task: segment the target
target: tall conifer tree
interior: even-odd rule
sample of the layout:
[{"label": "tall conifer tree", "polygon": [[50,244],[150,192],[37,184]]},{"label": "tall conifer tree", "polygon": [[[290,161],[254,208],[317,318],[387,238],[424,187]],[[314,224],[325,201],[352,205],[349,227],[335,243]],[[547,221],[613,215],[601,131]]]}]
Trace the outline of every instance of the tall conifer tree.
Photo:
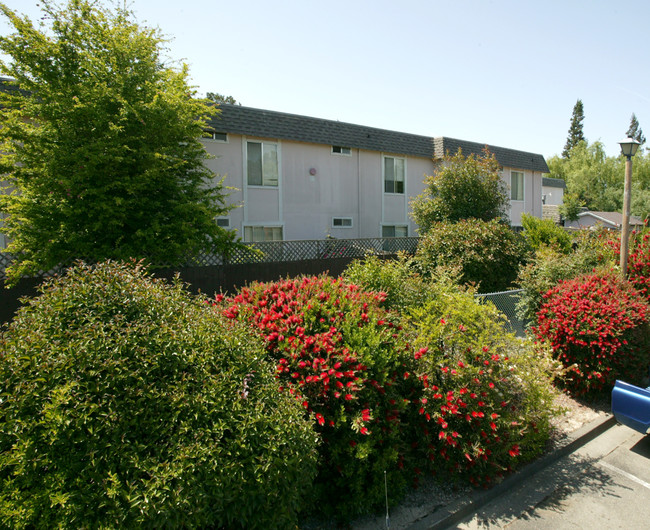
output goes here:
[{"label": "tall conifer tree", "polygon": [[646,139],[641,128],[640,129],[639,123],[634,113],[633,113],[631,117],[630,125],[626,134],[628,138],[632,138],[643,144],[646,142]]},{"label": "tall conifer tree", "polygon": [[583,131],[584,110],[582,101],[579,98],[574,106],[567,140],[562,154],[563,158],[570,158],[571,150],[582,141],[586,141]]}]

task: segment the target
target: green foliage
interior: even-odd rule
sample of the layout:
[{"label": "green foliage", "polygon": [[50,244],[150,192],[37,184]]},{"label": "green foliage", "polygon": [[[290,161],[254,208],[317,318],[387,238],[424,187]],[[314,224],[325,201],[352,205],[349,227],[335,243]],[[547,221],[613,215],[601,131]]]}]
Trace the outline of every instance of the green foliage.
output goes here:
[{"label": "green foliage", "polygon": [[355,261],[347,267],[343,274],[346,281],[358,285],[363,289],[368,291],[385,293],[385,298],[382,305],[388,309],[397,311],[404,314],[412,307],[420,305],[428,299],[429,283],[418,273],[412,257],[401,255],[395,260],[383,260],[376,256],[369,255],[362,260]]},{"label": "green foliage", "polygon": [[315,473],[317,436],[304,417],[299,403],[279,390],[272,365],[267,364],[261,343],[236,323],[225,319],[188,294],[177,280],[172,286],[148,277],[139,267],[107,262],[92,269],[78,264],[64,278],[52,280],[41,288],[42,294],[28,303],[1,336],[0,346],[2,391],[0,405],[0,524],[6,528],[288,528],[295,524]]},{"label": "green foliage", "polygon": [[558,208],[559,213],[567,220],[571,221],[575,221],[579,219],[579,214],[582,210],[585,204],[577,195],[570,193],[566,193],[563,197],[563,202]]},{"label": "green foliage", "polygon": [[474,218],[454,223],[439,222],[434,224],[420,242],[415,261],[424,274],[432,275],[435,269],[442,266],[454,268],[459,271],[461,283],[474,283],[480,285],[480,291],[484,293],[506,290],[511,287],[517,276],[518,269],[527,259],[529,251],[525,238],[520,234],[516,233],[508,226],[496,220],[485,222]]},{"label": "green foliage", "polygon": [[0,169],[7,174],[8,187],[0,197],[0,208],[6,215],[3,230],[11,239],[7,250],[16,258],[7,271],[11,280],[79,258],[95,261],[143,256],[154,263],[178,264],[200,250],[226,251],[233,244],[235,234],[218,227],[214,218],[225,214],[232,208],[225,204],[224,186],[204,165],[207,154],[200,141],[209,118],[217,109],[191,97],[187,67],[176,69],[163,64],[164,41],[157,31],[138,26],[127,9],[108,10],[90,0],[71,0],[62,8],[50,0],[43,0],[44,26],[38,27],[0,3],[0,9],[15,33],[0,37],[0,50],[10,59],[0,63],[1,74],[15,78],[19,90],[9,86],[0,95]]},{"label": "green foliage", "polygon": [[565,365],[566,372],[560,383],[574,395],[609,394],[616,379],[622,379],[634,384],[640,384],[645,376],[645,369],[650,363],[650,310],[644,297],[614,272],[608,272],[603,274],[590,274],[562,282],[545,294],[543,303],[537,316],[538,325],[533,328],[535,335],[551,347],[555,356]]},{"label": "green foliage", "polygon": [[418,226],[421,234],[426,234],[439,221],[453,222],[465,219],[480,219],[484,221],[505,217],[509,201],[506,186],[501,177],[499,164],[493,154],[486,148],[482,156],[471,155],[465,158],[460,149],[452,156],[448,155],[444,157],[440,166],[434,175],[428,176],[425,182],[426,190],[412,201],[412,215]]},{"label": "green foliage", "polygon": [[429,302],[411,311],[409,321],[416,337],[414,348],[418,353],[418,373],[426,389],[419,410],[427,443],[421,443],[432,471],[444,482],[467,480],[476,485],[488,484],[495,478],[542,453],[550,434],[550,420],[554,413],[552,379],[558,368],[546,350],[538,348],[530,341],[522,341],[504,329],[504,318],[491,303],[478,303],[470,290],[465,292],[446,282],[436,282],[430,291],[433,295]]},{"label": "green foliage", "polygon": [[230,299],[220,300],[218,308],[228,317],[246,322],[265,340],[268,354],[277,364],[277,372],[283,388],[302,404],[322,437],[318,476],[315,482],[314,508],[342,519],[382,506],[385,501],[385,479],[391,484],[390,493],[392,502],[403,493],[409,467],[408,455],[412,442],[409,400],[417,398],[420,386],[411,369],[413,359],[396,315],[381,307],[385,294],[366,292],[343,280],[321,276],[291,279],[270,283],[254,283]]},{"label": "green foliage", "polygon": [[568,253],[562,252],[556,248],[548,247],[540,247],[530,261],[520,269],[517,282],[522,291],[517,304],[517,315],[523,320],[532,324],[536,323],[536,315],[542,302],[543,295],[560,282],[598,269],[608,270],[616,264],[616,250],[612,247],[611,232],[604,230],[593,231],[583,230],[575,235],[573,251]]},{"label": "green foliage", "polygon": [[206,99],[213,102],[220,104],[229,104],[234,105],[239,104],[233,96],[226,96],[219,93],[207,92],[206,95]]},{"label": "green foliage", "polygon": [[584,142],[586,143],[586,139],[583,132],[584,110],[582,101],[578,99],[573,109],[570,126],[566,143],[561,156],[566,159],[571,158],[573,155],[572,151],[579,143]]},{"label": "green foliage", "polygon": [[536,250],[543,246],[551,246],[557,248],[560,252],[565,254],[571,251],[572,245],[572,240],[570,235],[562,228],[549,219],[543,220],[523,212],[522,217],[522,225],[524,229],[524,235],[532,249]]}]

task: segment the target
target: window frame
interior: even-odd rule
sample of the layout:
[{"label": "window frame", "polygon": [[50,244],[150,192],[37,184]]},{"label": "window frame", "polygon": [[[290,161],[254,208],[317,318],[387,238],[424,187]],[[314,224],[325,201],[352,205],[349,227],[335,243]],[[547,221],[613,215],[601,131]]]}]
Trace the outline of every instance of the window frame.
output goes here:
[{"label": "window frame", "polygon": [[[399,195],[406,195],[406,190],[407,161],[405,157],[400,157],[389,155],[382,155],[382,172],[383,190],[384,194]],[[398,160],[402,162],[402,180],[395,180],[395,161]],[[393,178],[389,181],[386,169],[386,163],[389,159],[393,161]],[[401,184],[400,191],[396,191],[397,184]],[[392,187],[392,191],[388,189]]]},{"label": "window frame", "polygon": [[[402,237],[409,237],[408,233],[409,233],[409,224],[382,224],[381,227],[381,238]],[[398,228],[405,230],[405,235],[391,235],[393,236],[384,235],[384,230],[388,228],[392,228],[395,233]]]},{"label": "window frame", "polygon": [[[204,133],[203,139],[213,142],[222,143],[229,143],[229,137],[227,132],[217,131],[211,131],[205,130]],[[219,138],[215,135],[224,135],[226,138]]]},{"label": "window frame", "polygon": [[[510,200],[514,202],[524,202],[525,198],[525,172],[518,170],[510,170]],[[517,197],[514,197],[514,193],[513,180],[517,176],[521,176],[521,185],[516,187],[517,189]]]},{"label": "window frame", "polygon": [[[353,218],[351,217],[332,217],[331,224],[331,228],[335,228],[348,229],[353,228]],[[335,222],[337,220],[342,222],[349,222],[349,224],[344,224],[336,225]]]},{"label": "window frame", "polygon": [[[243,227],[243,241],[248,243],[253,242],[263,242],[284,241],[284,226],[271,224],[267,225],[263,225],[245,224]],[[255,240],[255,229],[265,231],[269,230],[273,231],[278,230],[280,231],[280,239],[274,239],[276,238],[269,239]],[[252,237],[252,239],[248,239],[249,230]]]},{"label": "window frame", "polygon": [[[337,156],[351,156],[352,154],[351,149],[352,148],[338,145],[332,145],[331,148],[331,154]],[[335,151],[338,149],[340,151]]]},{"label": "window frame", "polygon": [[[250,187],[279,189],[280,183],[280,146],[279,142],[259,140],[246,139],[244,144],[245,152],[244,156],[246,185]],[[249,167],[250,163],[249,153],[251,144],[255,144],[260,146],[260,162],[259,160],[261,175],[260,173],[261,180],[260,184],[250,182],[251,178]],[[265,146],[273,146],[275,153],[275,179],[265,174],[265,163],[264,159],[265,155]]]}]

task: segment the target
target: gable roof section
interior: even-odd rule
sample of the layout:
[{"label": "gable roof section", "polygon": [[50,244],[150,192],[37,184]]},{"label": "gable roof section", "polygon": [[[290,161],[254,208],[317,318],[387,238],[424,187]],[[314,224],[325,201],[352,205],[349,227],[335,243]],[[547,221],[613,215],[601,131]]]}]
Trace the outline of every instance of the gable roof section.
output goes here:
[{"label": "gable roof section", "polygon": [[563,179],[547,177],[543,177],[542,180],[542,186],[547,187],[566,189],[566,183]]},{"label": "gable roof section", "polygon": [[[455,154],[460,146],[464,154],[481,154],[486,145],[443,137],[436,138],[364,126],[329,120],[235,105],[223,104],[219,106],[221,113],[211,120],[210,124],[216,131],[244,135],[346,147],[426,158],[440,158],[448,151]],[[487,145],[502,166],[548,173],[549,169],[542,155]]]},{"label": "gable roof section", "polygon": [[[592,217],[607,224],[612,225],[617,228],[622,226],[623,217],[620,212],[587,211],[578,214],[578,217]],[[644,225],[643,220],[630,214],[630,225]]]},{"label": "gable roof section", "polygon": [[448,153],[452,155],[456,154],[459,148],[465,156],[473,154],[478,156],[482,155],[486,146],[495,156],[501,166],[517,169],[524,169],[542,172],[543,173],[551,173],[543,156],[538,154],[468,141],[445,137],[437,137],[434,141],[436,158],[441,158]]}]

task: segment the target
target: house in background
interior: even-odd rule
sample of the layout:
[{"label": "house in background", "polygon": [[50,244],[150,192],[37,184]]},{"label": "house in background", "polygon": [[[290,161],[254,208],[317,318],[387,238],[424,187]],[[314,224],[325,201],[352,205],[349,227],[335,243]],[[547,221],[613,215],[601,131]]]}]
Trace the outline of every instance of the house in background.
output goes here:
[{"label": "house in background", "polygon": [[559,210],[559,206],[563,205],[563,199],[566,186],[566,182],[562,179],[546,177],[543,177],[542,182],[542,219],[550,219],[559,224],[561,220],[561,216]]},{"label": "house in background", "polygon": [[[585,211],[578,214],[578,220],[574,221],[565,220],[565,227],[578,229],[583,228],[598,227],[602,227],[610,229],[620,230],[622,225],[623,217],[622,213],[616,212]],[[632,230],[643,228],[644,224],[643,220],[634,216],[630,216],[630,226]]]},{"label": "house in background", "polygon": [[[209,169],[225,178],[225,185],[233,188],[229,201],[242,206],[231,211],[229,217],[218,220],[221,226],[237,229],[245,241],[320,239],[330,236],[342,238],[392,237],[417,235],[417,227],[410,216],[409,201],[423,191],[425,176],[433,174],[445,153],[455,154],[460,147],[464,155],[481,154],[486,145],[444,137],[429,137],[309,117],[234,105],[220,105],[221,114],[212,120],[213,131],[204,142],[206,149],[214,158],[208,161]],[[502,167],[502,176],[510,191],[510,220],[514,226],[520,225],[523,212],[542,218],[542,179],[549,171],[543,155],[487,145]]]}]

